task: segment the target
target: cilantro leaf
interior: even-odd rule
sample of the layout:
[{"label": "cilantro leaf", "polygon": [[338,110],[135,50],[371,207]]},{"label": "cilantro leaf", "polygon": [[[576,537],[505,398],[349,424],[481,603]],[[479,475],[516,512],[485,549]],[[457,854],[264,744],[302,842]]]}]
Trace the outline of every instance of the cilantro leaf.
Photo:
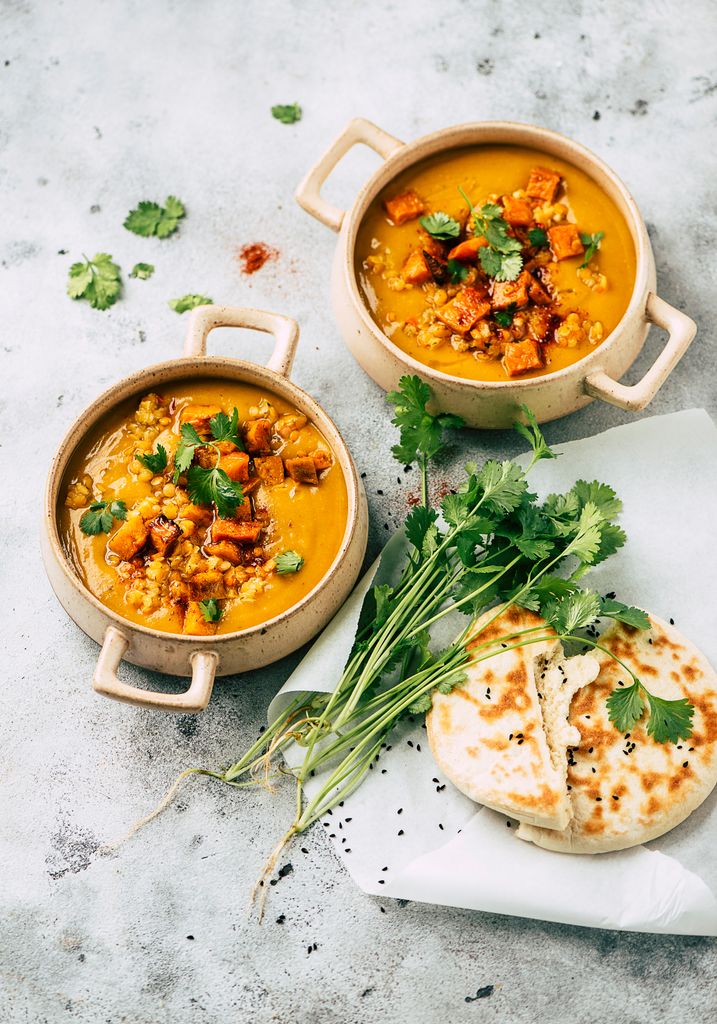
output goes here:
[{"label": "cilantro leaf", "polygon": [[528,232],[528,237],[530,245],[537,248],[543,248],[548,246],[548,237],[546,232],[543,228],[537,227],[535,228],[531,228]]},{"label": "cilantro leaf", "polygon": [[436,455],[444,445],[444,430],[449,429],[460,429],[464,424],[463,418],[454,415],[442,413],[434,415],[427,412],[425,407],[431,396],[431,389],[418,376],[403,376],[399,383],[400,390],[388,393],[386,398],[395,408],[395,415],[391,422],[400,429],[400,443],[392,448],[394,456],[403,464],[410,464],[418,459],[429,459]]},{"label": "cilantro leaf", "polygon": [[544,617],[559,635],[571,635],[575,630],[582,629],[591,624],[598,618],[601,608],[601,601],[599,595],[592,591],[576,590],[560,598],[548,600],[542,608],[542,613]]},{"label": "cilantro leaf", "polygon": [[422,550],[424,539],[430,527],[436,522],[437,514],[434,509],[421,505],[415,505],[405,519],[404,530],[407,538],[410,542],[418,551]]},{"label": "cilantro leaf", "polygon": [[566,550],[566,554],[572,555],[587,565],[592,564],[599,550],[601,539],[601,527],[604,521],[600,512],[592,502],[588,502],[581,511],[577,526],[577,532]]},{"label": "cilantro leaf", "polygon": [[97,535],[101,533],[108,533],[112,526],[114,519],[125,520],[127,516],[127,508],[124,501],[118,500],[109,503],[104,501],[94,502],[90,505],[88,511],[84,513],[80,521],[80,529],[87,535]]},{"label": "cilantro leaf", "polygon": [[271,113],[274,118],[284,124],[293,124],[302,119],[302,107],[297,103],[285,105],[275,105],[271,107]]},{"label": "cilantro leaf", "polygon": [[180,298],[169,300],[168,305],[176,312],[181,314],[203,305],[209,305],[213,304],[213,299],[199,294],[188,293]]},{"label": "cilantro leaf", "polygon": [[223,613],[215,598],[199,601],[199,608],[206,622],[215,623],[221,619]]},{"label": "cilantro leaf", "polygon": [[94,309],[106,310],[118,300],[121,290],[120,267],[112,261],[112,257],[106,253],[98,253],[91,260],[85,256],[84,262],[76,262],[70,267],[67,286],[67,294],[74,299],[86,299]]},{"label": "cilantro leaf", "polygon": [[175,452],[173,482],[177,483],[180,475],[186,473],[190,466],[194,457],[196,448],[204,443],[194,427],[190,424],[186,423],[181,426],[180,433],[181,437],[180,442]]},{"label": "cilantro leaf", "polygon": [[161,444],[157,444],[157,453],[142,454],[138,453],[136,456],[137,460],[154,474],[158,474],[163,472],[167,465],[167,451]]},{"label": "cilantro leaf", "polygon": [[286,550],[275,557],[276,570],[278,574],[282,575],[298,573],[304,565],[304,559],[296,551],[290,550]]},{"label": "cilantro leaf", "polygon": [[616,687],[607,699],[608,717],[618,731],[623,732],[630,731],[641,717],[645,707],[639,682],[635,681],[630,687]]},{"label": "cilantro leaf", "polygon": [[407,709],[408,714],[413,715],[418,715],[430,711],[433,702],[431,692],[430,690],[416,699]]},{"label": "cilantro leaf", "polygon": [[543,459],[553,459],[558,457],[547,444],[533,412],[527,405],[521,405],[520,410],[528,423],[517,421],[513,424],[514,429],[530,443],[533,454],[533,464]]},{"label": "cilantro leaf", "polygon": [[580,268],[586,267],[600,247],[601,242],[605,235],[605,231],[600,231],[594,234],[581,233],[580,236],[582,242],[585,247],[584,261],[580,264]]},{"label": "cilantro leaf", "polygon": [[150,264],[140,262],[135,265],[130,272],[129,276],[136,279],[145,280],[149,279],[155,271],[155,267]]},{"label": "cilantro leaf", "polygon": [[608,522],[603,522],[600,527],[600,543],[592,564],[598,564],[614,553],[625,544],[627,538],[623,529],[614,523]]},{"label": "cilantro leaf", "polygon": [[640,609],[626,605],[611,598],[603,598],[601,604],[600,616],[610,618],[639,630],[646,630],[650,628],[650,621],[647,613]]},{"label": "cilantro leaf", "polygon": [[160,238],[166,238],[177,230],[179,220],[185,216],[186,212],[185,208],[181,201],[173,196],[168,196],[164,209],[156,202],[144,201],[140,202],[137,207],[128,214],[123,225],[127,230],[144,237],[156,236]]},{"label": "cilantro leaf", "polygon": [[231,516],[243,501],[243,492],[240,484],[230,479],[226,472],[219,467],[205,468],[195,465],[190,467],[187,473],[187,487],[190,498],[195,504],[206,505],[214,503],[220,516]]},{"label": "cilantro leaf", "polygon": [[505,310],[496,310],[493,314],[494,320],[502,327],[507,329],[512,325],[513,319],[517,308],[515,303],[511,303]]},{"label": "cilantro leaf", "polygon": [[462,283],[467,277],[469,273],[469,268],[459,260],[452,258],[447,261],[446,267],[449,277],[450,282],[454,284]]},{"label": "cilantro leaf", "polygon": [[217,441],[229,441],[235,444],[239,449],[244,450],[244,446],[238,435],[238,423],[239,417],[238,410],[235,406],[232,411],[231,417],[222,411],[210,419],[210,428],[213,438]]},{"label": "cilantro leaf", "polygon": [[517,508],[527,488],[524,472],[521,467],[509,460],[500,463],[494,460],[489,460],[483,466],[476,478],[477,485],[482,492],[481,508],[491,512],[503,513],[510,512]]},{"label": "cilantro leaf", "polygon": [[460,223],[441,210],[437,212],[420,218],[419,222],[432,238],[441,241],[447,241],[458,238],[460,234]]},{"label": "cilantro leaf", "polygon": [[630,686],[625,688],[617,687],[607,699],[608,716],[610,720],[620,732],[630,731],[641,718],[645,710],[645,697],[649,711],[649,718],[647,724],[647,734],[658,743],[676,743],[690,738],[692,734],[692,721],[694,714],[694,706],[685,698],[669,700],[651,694],[638,679]]},{"label": "cilantro leaf", "polygon": [[595,481],[589,483],[583,480],[578,480],[571,489],[577,498],[581,510],[589,502],[598,508],[606,520],[612,519],[622,511],[622,502],[617,496],[613,488],[606,484]]}]

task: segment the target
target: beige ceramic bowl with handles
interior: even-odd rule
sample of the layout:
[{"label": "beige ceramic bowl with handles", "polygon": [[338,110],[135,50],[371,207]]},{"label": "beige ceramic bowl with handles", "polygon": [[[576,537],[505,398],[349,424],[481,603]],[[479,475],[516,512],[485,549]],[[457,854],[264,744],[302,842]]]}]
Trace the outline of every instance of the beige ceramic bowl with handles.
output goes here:
[{"label": "beige ceramic bowl with handles", "polygon": [[[358,576],[366,548],[368,519],[365,494],[348,450],[335,424],[312,398],[288,379],[299,337],[298,324],[283,316],[258,310],[206,305],[192,312],[182,358],[151,366],[120,381],[96,399],[74,423],[58,450],[51,467],[46,488],[42,542],[43,559],[52,586],[61,604],[81,629],[102,646],[92,685],[97,692],[118,700],[144,707],[193,714],[207,706],[216,676],[238,673],[262,667],[292,652],[315,635],[328,622],[348,596]],[[325,436],[345,477],[349,511],[341,546],[328,572],[312,591],[293,607],[260,625],[236,632],[205,637],[179,635],[152,629],[126,620],[105,606],[84,586],[64,553],[58,527],[57,509],[63,476],[74,451],[103,416],[121,402],[184,379],[197,377],[249,383],[280,396],[310,418]],[[213,328],[223,326],[251,328],[274,335],[275,347],[266,366],[226,357],[207,356],[206,337]],[[121,660],[177,676],[192,675],[188,691],[178,694],[166,694],[136,688],[120,680],[117,674]]]},{"label": "beige ceramic bowl with handles", "polygon": [[[394,389],[403,373],[417,374],[432,386],[437,407],[462,415],[471,427],[498,428],[513,424],[519,404],[528,404],[541,422],[569,414],[596,398],[627,410],[641,410],[651,401],[693,339],[697,328],[692,320],[657,296],[654,260],[645,224],[630,193],[614,172],[586,148],[554,132],[534,126],[509,122],[481,122],[450,127],[405,144],[364,119],[353,119],[306,176],[295,193],[297,201],[310,214],[339,234],[332,274],[332,304],[343,338],[361,366],[384,390]],[[419,362],[397,347],[376,324],[360,293],[355,270],[355,250],[359,226],[371,202],[382,189],[407,168],[437,153],[479,144],[509,144],[532,148],[564,160],[585,171],[618,206],[630,229],[636,253],[636,277],[629,307],[611,335],[589,355],[561,370],[537,378],[496,382],[471,380],[443,373]],[[350,211],[344,211],[328,203],[320,194],[324,181],[342,157],[357,143],[370,147],[385,161],[360,191]],[[652,322],[668,332],[668,340],[654,363],[639,382],[629,387],[619,381],[639,355]]]}]

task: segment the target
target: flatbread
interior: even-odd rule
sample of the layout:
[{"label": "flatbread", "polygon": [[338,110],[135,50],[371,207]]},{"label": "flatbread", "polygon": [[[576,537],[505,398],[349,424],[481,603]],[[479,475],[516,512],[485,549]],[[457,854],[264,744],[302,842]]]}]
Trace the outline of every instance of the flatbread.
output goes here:
[{"label": "flatbread", "polygon": [[668,699],[687,697],[695,707],[692,738],[677,744],[658,744],[646,733],[646,716],[628,733],[619,733],[610,722],[605,700],[620,682],[630,683],[623,668],[607,655],[600,654],[600,676],[574,696],[568,721],[581,733],[581,740],[571,752],[568,774],[573,818],[562,832],[521,824],[516,835],[544,848],[561,852],[590,854],[622,849],[647,842],[673,829],[707,798],[717,781],[717,676],[705,657],[673,626],[651,615],[652,629],[639,632],[620,624],[603,633],[600,643],[628,664],[653,694]]},{"label": "flatbread", "polygon": [[[435,760],[451,782],[471,799],[527,823],[547,829],[564,829],[572,816],[566,783],[566,745],[579,742],[579,733],[567,724],[567,714],[574,691],[597,676],[599,662],[590,655],[565,660],[561,643],[539,615],[512,605],[502,611],[493,609],[477,619],[468,646],[471,650],[481,643],[534,627],[545,640],[513,650],[501,650],[488,660],[469,666],[467,681],[448,694],[434,693],[433,706],[427,717],[428,738]],[[500,616],[489,626],[485,626],[498,612]]]}]

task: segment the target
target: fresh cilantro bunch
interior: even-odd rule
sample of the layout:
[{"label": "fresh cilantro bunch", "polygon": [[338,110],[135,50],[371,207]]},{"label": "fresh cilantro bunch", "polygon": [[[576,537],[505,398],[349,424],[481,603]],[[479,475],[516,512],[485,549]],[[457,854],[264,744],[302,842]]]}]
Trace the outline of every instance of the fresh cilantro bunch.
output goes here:
[{"label": "fresh cilantro bunch", "polygon": [[213,304],[213,299],[199,294],[189,293],[179,298],[169,300],[168,304],[173,311],[181,314],[203,305],[209,305]]},{"label": "fresh cilantro bunch", "polygon": [[84,261],[74,263],[70,268],[67,287],[67,293],[72,299],[86,299],[94,309],[105,310],[115,303],[119,297],[121,290],[120,268],[108,253],[97,253],[91,260],[83,254]]},{"label": "fresh cilantro bunch", "polygon": [[140,202],[136,208],[130,211],[124,222],[124,227],[135,234],[145,237],[155,236],[161,239],[168,237],[176,231],[179,225],[179,221],[186,215],[186,210],[182,202],[174,196],[168,196],[164,208],[155,202],[145,201]]},{"label": "fresh cilantro bunch", "polygon": [[472,204],[463,189],[459,187],[459,191],[469,207],[474,223],[475,234],[484,237],[488,244],[479,250],[479,259],[484,272],[498,281],[512,281],[518,278],[523,266],[522,245],[519,240],[509,235],[509,226],[502,216],[502,207],[492,203],[485,204],[478,210]]},{"label": "fresh cilantro bunch", "polygon": [[[216,444],[221,441],[230,441],[242,451],[244,447],[238,434],[238,410],[234,408],[230,417],[222,411],[210,419],[211,440],[203,440],[192,424],[184,423],[180,431],[181,439],[175,453],[173,478],[175,485],[182,474],[187,474],[187,490],[192,501],[198,504],[215,504],[220,516],[232,516],[244,499],[242,487],[238,482],[232,480],[220,466],[221,451]],[[206,447],[214,450],[216,457],[215,466],[206,468],[192,463],[198,447]]]},{"label": "fresh cilantro bunch", "polygon": [[93,502],[81,518],[79,524],[81,531],[87,535],[91,536],[109,532],[115,519],[123,521],[127,519],[127,511],[126,502],[119,500],[109,502],[103,501]]}]

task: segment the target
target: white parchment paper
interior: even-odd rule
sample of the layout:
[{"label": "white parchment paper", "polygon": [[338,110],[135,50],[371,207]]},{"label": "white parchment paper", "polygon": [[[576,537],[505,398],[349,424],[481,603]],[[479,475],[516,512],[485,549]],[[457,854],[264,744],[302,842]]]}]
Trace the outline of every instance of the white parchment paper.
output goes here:
[{"label": "white parchment paper", "polygon": [[[682,825],[647,846],[594,857],[553,853],[516,839],[509,820],[468,800],[442,778],[428,748],[424,726],[418,718],[398,727],[387,749],[359,789],[321,822],[356,883],[367,893],[594,927],[681,934],[717,935],[717,791]],[[717,624],[712,589],[717,576],[717,429],[704,410],[691,410],[620,426],[597,436],[555,447],[561,458],[538,464],[531,473],[531,488],[542,494],[569,489],[577,478],[602,480],[613,486],[625,503],[621,522],[628,534],[627,546],[589,575],[589,586],[670,619],[717,665]],[[298,691],[328,691],[336,684],[351,646],[363,598],[371,583],[390,578],[403,552],[404,540],[396,535],[273,701],[269,710],[270,722]],[[286,754],[290,764],[300,763],[302,754],[299,747]]]}]

